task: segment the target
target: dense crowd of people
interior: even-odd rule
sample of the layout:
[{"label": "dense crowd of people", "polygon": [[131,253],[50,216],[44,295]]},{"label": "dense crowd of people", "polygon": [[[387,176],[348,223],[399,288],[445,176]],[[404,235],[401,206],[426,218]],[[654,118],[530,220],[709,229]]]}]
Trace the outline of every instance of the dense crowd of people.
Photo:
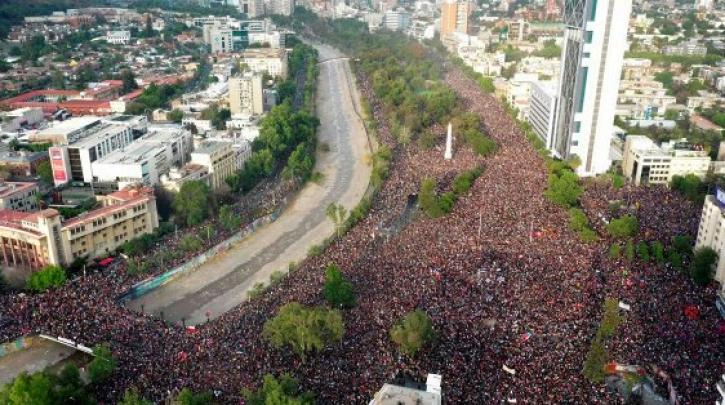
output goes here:
[{"label": "dense crowd of people", "polygon": [[[686,276],[669,267],[643,263],[634,264],[607,257],[607,242],[584,244],[567,226],[568,214],[543,197],[548,178],[544,162],[497,100],[481,92],[474,83],[454,68],[444,79],[468,110],[481,115],[485,132],[500,146],[494,155],[484,159],[474,154],[466,145],[455,144],[453,160],[443,160],[444,128],[437,125],[438,147],[426,150],[415,143],[397,146],[367,80],[360,78],[360,90],[372,104],[380,142],[395,150],[390,172],[367,217],[318,256],[312,257],[267,292],[193,331],[130,311],[113,300],[135,280],[126,275],[123,261],[104,271],[80,277],[63,287],[40,295],[11,294],[0,297],[0,315],[14,319],[18,324],[0,333],[4,341],[22,334],[40,332],[73,339],[88,346],[108,341],[120,363],[110,382],[95,388],[99,400],[116,400],[132,385],[148,398],[159,401],[187,386],[196,391],[212,391],[225,403],[239,402],[241,388],[259,386],[264,374],[290,372],[322,403],[367,403],[377,390],[400,372],[423,381],[427,373],[443,374],[443,395],[447,403],[615,403],[619,400],[602,386],[590,384],[580,373],[589,345],[598,326],[603,297],[614,297],[632,306],[610,348],[614,360],[622,364],[655,365],[669,373],[683,403],[708,403],[716,397],[714,382],[724,368],[722,339],[715,332],[718,317],[713,307],[714,290],[695,287]],[[335,262],[356,288],[357,306],[343,312],[346,330],[343,341],[303,360],[289,351],[274,349],[260,337],[264,323],[284,304],[295,300],[307,305],[323,304],[324,267]],[[641,239],[668,241],[672,236],[696,232],[698,208],[665,189],[625,188],[619,191],[606,184],[592,183],[582,198],[582,205],[596,229],[601,218],[610,215],[609,202],[622,199],[642,223]],[[447,191],[455,174],[476,167],[485,169],[467,195],[460,197],[452,213],[439,219],[409,218],[401,227],[400,220],[425,177],[436,178],[440,191]],[[394,322],[417,308],[430,314],[438,339],[412,359],[401,355],[388,336]],[[683,315],[683,305],[698,305],[701,317],[693,321]]]}]

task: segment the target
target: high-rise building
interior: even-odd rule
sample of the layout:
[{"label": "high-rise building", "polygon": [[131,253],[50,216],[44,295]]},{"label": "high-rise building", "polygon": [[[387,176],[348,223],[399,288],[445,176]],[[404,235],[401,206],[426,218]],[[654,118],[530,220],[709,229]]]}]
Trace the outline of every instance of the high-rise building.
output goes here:
[{"label": "high-rise building", "polygon": [[559,103],[558,121],[551,151],[557,156],[564,159],[576,156],[582,161],[576,172],[582,176],[591,176],[605,172],[611,164],[609,155],[616,104],[629,18],[633,0],[566,0],[564,6],[565,33],[562,54],[558,95]]},{"label": "high-rise building", "polygon": [[455,32],[467,33],[468,29],[468,18],[470,10],[469,2],[465,0],[444,0],[441,6],[441,12],[440,35],[442,39]]},{"label": "high-rise building", "polygon": [[262,75],[249,72],[242,76],[230,78],[228,82],[229,86],[229,98],[230,110],[232,114],[255,115],[263,114],[263,100]]},{"label": "high-rise building", "polygon": [[271,0],[269,4],[271,9],[269,10],[270,14],[275,14],[289,16],[294,13],[295,1],[293,0]]}]

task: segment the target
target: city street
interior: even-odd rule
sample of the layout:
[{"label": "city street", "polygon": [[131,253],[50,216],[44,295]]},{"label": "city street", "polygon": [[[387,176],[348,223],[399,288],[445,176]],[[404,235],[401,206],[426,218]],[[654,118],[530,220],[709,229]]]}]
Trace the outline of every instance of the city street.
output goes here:
[{"label": "city street", "polygon": [[358,95],[348,62],[338,51],[323,45],[315,45],[319,52],[320,68],[317,101],[317,114],[321,122],[318,132],[318,143],[329,145],[329,151],[317,151],[316,170],[325,176],[319,185],[311,182],[307,184],[278,220],[260,229],[230,250],[211,260],[201,267],[178,278],[146,295],[128,303],[129,307],[159,316],[162,312],[165,319],[175,322],[185,319],[187,325],[202,323],[209,317],[214,319],[246,299],[248,291],[258,282],[268,283],[270,275],[276,271],[286,271],[290,262],[298,262],[304,259],[310,247],[320,243],[333,233],[333,225],[326,216],[325,209],[332,202],[341,203],[349,210],[358,204],[368,185],[371,168],[366,162],[371,149],[360,118],[356,111],[360,111]]}]

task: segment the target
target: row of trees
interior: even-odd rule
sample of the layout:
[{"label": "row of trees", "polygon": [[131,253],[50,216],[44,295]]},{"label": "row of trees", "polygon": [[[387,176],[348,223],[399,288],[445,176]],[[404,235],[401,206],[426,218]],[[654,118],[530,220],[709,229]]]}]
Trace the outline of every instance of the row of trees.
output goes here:
[{"label": "row of trees", "polygon": [[604,381],[605,375],[605,365],[609,360],[609,356],[606,345],[608,340],[615,335],[618,328],[623,320],[619,312],[619,300],[612,298],[606,298],[603,303],[602,316],[601,322],[596,334],[592,342],[585,361],[583,369],[583,375],[592,382],[598,384]]},{"label": "row of trees", "polygon": [[[95,404],[96,400],[86,389],[79,370],[74,364],[68,364],[57,374],[47,371],[43,371],[31,374],[24,372],[15,378],[12,382],[0,387],[0,403],[10,405],[29,405],[84,404]],[[117,360],[113,357],[107,345],[96,345],[94,349],[94,358],[87,366],[87,378],[93,384],[99,384],[107,380],[117,367]]]}]

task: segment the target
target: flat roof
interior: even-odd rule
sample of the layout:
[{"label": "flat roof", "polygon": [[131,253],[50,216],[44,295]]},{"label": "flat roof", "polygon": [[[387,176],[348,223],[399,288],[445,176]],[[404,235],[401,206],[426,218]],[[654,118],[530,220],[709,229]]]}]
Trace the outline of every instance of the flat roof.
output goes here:
[{"label": "flat roof", "polygon": [[36,136],[49,135],[55,135],[62,134],[64,135],[89,126],[96,122],[100,122],[101,118],[96,116],[83,116],[81,117],[76,117],[56,123],[47,128],[37,132]]},{"label": "flat roof", "polygon": [[133,164],[140,163],[153,156],[164,148],[155,144],[135,142],[124,148],[118,149],[93,162],[93,165],[100,164]]},{"label": "flat roof", "polygon": [[77,148],[84,148],[90,146],[94,146],[94,144],[98,142],[99,138],[101,138],[111,133],[117,133],[122,131],[128,129],[128,126],[119,124],[113,124],[109,123],[107,124],[103,124],[95,128],[93,132],[74,142],[68,145]]},{"label": "flat roof", "polygon": [[192,153],[210,154],[221,149],[231,146],[234,143],[230,141],[212,140],[206,140],[199,144],[199,145]]}]

